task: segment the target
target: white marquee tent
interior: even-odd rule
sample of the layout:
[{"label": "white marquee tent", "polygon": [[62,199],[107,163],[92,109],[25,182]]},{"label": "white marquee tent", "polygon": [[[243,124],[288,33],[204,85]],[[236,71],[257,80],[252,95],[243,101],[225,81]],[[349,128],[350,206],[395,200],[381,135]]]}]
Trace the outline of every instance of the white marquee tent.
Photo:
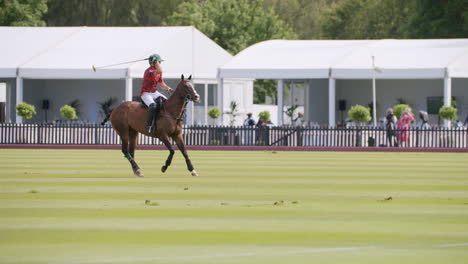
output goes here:
[{"label": "white marquee tent", "polygon": [[[274,40],[257,43],[239,53],[229,62],[220,68],[218,74],[218,85],[223,85],[223,78],[241,78],[274,79],[278,80],[278,118],[282,116],[283,79],[328,79],[328,112],[329,116],[328,121],[330,126],[335,126],[335,81],[341,79],[444,79],[444,105],[450,105],[452,78],[468,78],[468,39],[403,40],[387,39],[389,40]],[[372,55],[375,61],[375,66],[373,66]],[[281,117],[277,122],[282,123]]]},{"label": "white marquee tent", "polygon": [[12,101],[23,102],[23,79],[70,79],[103,80],[116,79],[125,80],[125,100],[131,100],[133,95],[132,79],[142,77],[144,71],[148,66],[148,61],[142,61],[98,69],[94,73],[92,66],[96,67],[147,58],[151,53],[159,53],[165,61],[163,65],[165,79],[179,79],[182,74],[188,75],[192,74],[195,82],[202,83],[209,81],[216,83],[217,68],[231,59],[231,55],[194,27],[186,27],[0,27],[0,35],[2,39],[0,43],[0,79],[16,79],[11,87],[15,87]]}]

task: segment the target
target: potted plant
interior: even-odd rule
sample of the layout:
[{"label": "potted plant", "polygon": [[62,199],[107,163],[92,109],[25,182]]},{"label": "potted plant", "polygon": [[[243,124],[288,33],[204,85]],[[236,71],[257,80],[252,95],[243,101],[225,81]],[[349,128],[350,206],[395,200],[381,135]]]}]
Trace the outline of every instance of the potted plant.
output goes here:
[{"label": "potted plant", "polygon": [[77,118],[76,109],[69,105],[64,105],[64,106],[60,108],[60,112],[62,117],[66,118],[68,120],[72,120]]},{"label": "potted plant", "polygon": [[35,106],[27,103],[25,102],[23,102],[16,105],[16,108],[18,116],[28,119],[30,119],[37,113],[35,109]]},{"label": "potted plant", "polygon": [[81,110],[80,112],[81,104],[79,99],[76,99],[72,101],[67,104],[68,105],[74,108],[75,110],[75,112],[77,117],[80,116]]},{"label": "potted plant", "polygon": [[[354,105],[348,112],[348,116],[353,120],[357,122],[358,126],[357,130],[356,131],[356,146],[361,146],[361,142],[362,142],[361,138],[362,132],[360,128],[359,127],[361,123],[368,122],[371,120],[370,109],[361,105]],[[369,138],[368,143],[369,141],[369,145],[374,145],[370,143],[373,142],[373,139]]]},{"label": "potted plant", "polygon": [[215,107],[213,108],[211,108],[208,112],[208,116],[214,120],[218,119],[221,115],[222,113],[220,109]]},{"label": "potted plant", "polygon": [[457,112],[458,112],[457,108],[456,108],[452,106],[444,106],[439,109],[439,116],[444,120],[452,121],[456,120],[457,116]]},{"label": "potted plant", "polygon": [[284,111],[286,115],[290,118],[291,124],[293,124],[293,119],[295,110],[300,106],[298,105],[293,105],[290,107],[286,109],[288,110]]},{"label": "potted plant", "polygon": [[259,120],[266,125],[267,125],[269,121],[270,123],[270,113],[267,111],[263,111],[259,113]]},{"label": "potted plant", "polygon": [[235,101],[231,101],[230,106],[230,111],[224,112],[230,116],[230,125],[233,126],[235,124],[236,118],[239,114],[238,109],[238,103]]},{"label": "potted plant", "polygon": [[259,145],[268,145],[269,143],[269,130],[267,126],[272,125],[270,119],[270,113],[267,111],[263,111],[259,113],[260,129],[260,130],[257,135],[256,144]]},{"label": "potted plant", "polygon": [[357,124],[361,124],[364,122],[368,122],[371,120],[370,109],[361,105],[356,105],[352,107],[351,108],[348,112],[348,116],[353,120],[357,122],[359,123]]},{"label": "potted plant", "polygon": [[[215,107],[213,108],[212,108],[208,111],[208,115],[211,119],[212,121],[209,123],[214,123],[220,117],[222,113],[220,109]],[[215,145],[219,145],[220,143],[221,134],[219,133],[215,133],[214,134],[215,130],[209,129],[210,133],[210,137],[209,135],[210,140],[210,144]]]},{"label": "potted plant", "polygon": [[101,102],[97,102],[100,108],[100,113],[105,119],[111,113],[112,109],[111,110],[112,105],[116,103],[117,102],[117,98],[113,97],[110,97]]}]

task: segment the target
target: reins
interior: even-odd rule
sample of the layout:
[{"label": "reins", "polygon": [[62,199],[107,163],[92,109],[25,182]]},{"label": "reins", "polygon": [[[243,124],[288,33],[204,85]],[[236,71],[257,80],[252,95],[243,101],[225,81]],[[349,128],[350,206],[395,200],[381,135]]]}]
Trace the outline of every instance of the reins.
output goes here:
[{"label": "reins", "polygon": [[[183,117],[184,117],[186,111],[186,107],[189,101],[191,96],[188,94],[179,97],[184,101],[182,108],[182,110],[178,116],[176,116],[169,114],[169,116],[173,118],[178,122],[183,121]],[[174,96],[176,96],[175,93]]]},{"label": "reins", "polygon": [[186,111],[186,105],[187,105],[189,100],[187,94],[184,98],[184,102],[181,113],[180,112],[179,116],[175,118],[177,122],[178,121],[183,121],[183,117]]}]

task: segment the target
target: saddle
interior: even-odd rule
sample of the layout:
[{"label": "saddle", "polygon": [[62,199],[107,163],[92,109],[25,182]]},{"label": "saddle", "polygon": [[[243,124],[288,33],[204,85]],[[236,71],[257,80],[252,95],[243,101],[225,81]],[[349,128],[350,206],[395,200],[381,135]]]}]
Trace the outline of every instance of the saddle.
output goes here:
[{"label": "saddle", "polygon": [[[164,110],[165,106],[166,99],[159,97],[156,101],[156,106],[159,102],[159,110],[157,106],[152,112],[153,113],[148,112],[149,110],[147,110],[148,114],[147,112],[147,126],[151,126],[151,132],[154,133],[156,132],[156,122],[160,116],[161,112]],[[138,100],[142,103],[140,104],[147,109],[149,108],[149,106],[145,104],[145,102],[141,100]]]}]

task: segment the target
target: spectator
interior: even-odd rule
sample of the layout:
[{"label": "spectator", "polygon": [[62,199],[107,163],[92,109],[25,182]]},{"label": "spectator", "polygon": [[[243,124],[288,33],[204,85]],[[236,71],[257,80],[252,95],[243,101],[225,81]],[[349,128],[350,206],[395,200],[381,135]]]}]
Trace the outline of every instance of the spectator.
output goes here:
[{"label": "spectator", "polygon": [[430,125],[428,123],[429,119],[428,117],[428,113],[425,111],[419,111],[419,117],[420,117],[422,122],[421,125],[421,129],[429,129],[430,127]]},{"label": "spectator", "polygon": [[297,117],[294,119],[292,124],[294,125],[292,126],[302,126],[303,122],[303,118],[304,114],[301,112],[299,112]]},{"label": "spectator", "polygon": [[267,126],[270,127],[275,125],[269,120],[265,122],[266,121],[263,121],[259,120],[256,125],[258,127],[265,127]]},{"label": "spectator", "polygon": [[409,127],[409,123],[414,120],[414,116],[412,115],[411,110],[410,108],[406,108],[403,112],[397,125],[398,127],[398,141],[402,146],[405,142],[407,147],[407,143],[409,143],[409,135],[408,131]]},{"label": "spectator", "polygon": [[397,147],[398,145],[396,131],[396,126],[397,120],[392,108],[388,108],[386,112],[386,122],[385,124],[387,136],[387,140],[389,144],[390,147]]},{"label": "spectator", "polygon": [[252,118],[252,113],[247,113],[247,117],[244,121],[244,126],[252,127],[255,126],[255,122]]},{"label": "spectator", "polygon": [[255,125],[255,121],[252,118],[252,113],[247,113],[247,117],[244,121],[244,126],[248,128],[243,130],[244,134],[244,145],[253,145],[253,133],[254,133],[253,129]]}]

